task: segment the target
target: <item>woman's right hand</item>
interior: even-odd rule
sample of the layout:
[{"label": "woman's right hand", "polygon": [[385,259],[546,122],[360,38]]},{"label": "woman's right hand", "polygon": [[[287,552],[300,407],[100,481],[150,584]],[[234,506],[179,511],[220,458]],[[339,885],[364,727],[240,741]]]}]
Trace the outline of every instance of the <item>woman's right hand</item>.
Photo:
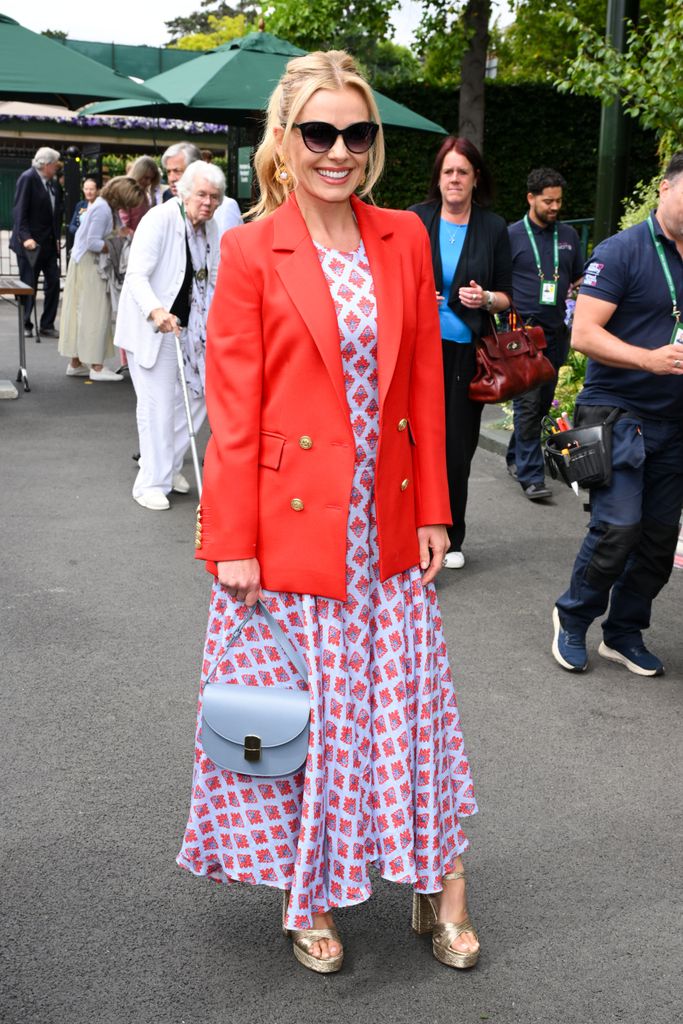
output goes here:
[{"label": "woman's right hand", "polygon": [[256,558],[217,562],[218,577],[219,581],[237,601],[244,602],[247,607],[252,607],[262,595],[260,584],[260,565]]},{"label": "woman's right hand", "polygon": [[152,310],[149,317],[158,332],[165,333],[179,333],[179,329],[178,318],[162,307],[159,307]]}]

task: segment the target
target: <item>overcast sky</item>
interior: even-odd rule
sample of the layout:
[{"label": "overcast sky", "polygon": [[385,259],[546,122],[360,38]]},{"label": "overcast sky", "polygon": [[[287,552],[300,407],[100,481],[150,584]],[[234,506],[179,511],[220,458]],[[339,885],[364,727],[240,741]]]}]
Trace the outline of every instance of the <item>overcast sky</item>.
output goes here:
[{"label": "overcast sky", "polygon": [[[13,18],[28,29],[38,32],[48,29],[65,31],[70,38],[103,42],[114,42],[138,45],[163,46],[169,39],[164,22],[179,16],[186,16],[200,7],[199,0],[99,0],[87,3],[82,0],[22,0],[0,0],[0,13]],[[413,31],[419,19],[420,4],[414,0],[402,0],[401,7],[394,20],[397,28],[395,41],[405,45],[410,43]],[[505,0],[501,0],[500,6],[505,7]]]}]

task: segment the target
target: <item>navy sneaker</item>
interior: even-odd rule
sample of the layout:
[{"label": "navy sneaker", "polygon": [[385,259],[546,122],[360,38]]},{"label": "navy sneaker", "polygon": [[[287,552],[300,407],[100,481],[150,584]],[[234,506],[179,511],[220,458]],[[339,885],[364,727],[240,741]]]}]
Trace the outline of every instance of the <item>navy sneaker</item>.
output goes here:
[{"label": "navy sneaker", "polygon": [[588,662],[585,639],[585,634],[578,631],[571,632],[563,627],[561,623],[558,608],[554,607],[553,614],[554,637],[552,645],[552,653],[557,662],[568,671],[581,672],[586,670]]},{"label": "navy sneaker", "polygon": [[552,497],[552,490],[543,483],[533,483],[525,487],[523,484],[521,484],[524,494],[530,501],[535,501],[544,500]]},{"label": "navy sneaker", "polygon": [[610,647],[604,641],[599,644],[598,653],[604,658],[624,665],[633,673],[643,676],[658,676],[664,674],[664,666],[660,659],[654,655],[647,649],[642,641],[631,645],[621,644]]}]

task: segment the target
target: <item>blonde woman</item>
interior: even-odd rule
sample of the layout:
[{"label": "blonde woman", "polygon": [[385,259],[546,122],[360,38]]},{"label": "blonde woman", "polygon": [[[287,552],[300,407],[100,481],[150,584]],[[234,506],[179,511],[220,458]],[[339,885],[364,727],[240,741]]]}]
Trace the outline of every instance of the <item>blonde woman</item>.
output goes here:
[{"label": "blonde woman", "polygon": [[121,223],[134,232],[143,216],[153,207],[162,203],[161,175],[160,169],[152,157],[144,155],[134,160],[127,170],[127,174],[139,183],[144,191],[143,201],[136,207],[128,211],[121,211]]},{"label": "blonde woman", "polygon": [[76,235],[67,273],[60,324],[59,353],[70,360],[65,373],[69,376],[89,376],[93,382],[119,382],[122,377],[104,365],[104,360],[114,355],[111,300],[104,280],[97,271],[97,260],[100,254],[108,252],[108,240],[120,223],[118,215],[120,210],[128,210],[140,204],[144,197],[143,189],[133,178],[120,176],[111,179],[103,188],[99,197],[95,199]]},{"label": "blonde woman", "polygon": [[[253,222],[225,234],[215,296],[209,317],[206,384],[211,430],[196,538],[197,554],[215,575],[203,669],[226,685],[236,679],[222,655],[228,638],[260,596],[307,663],[311,718],[308,758],[301,770],[278,780],[222,771],[204,754],[199,716],[190,816],[178,863],[201,877],[268,885],[285,891],[284,923],[298,961],[315,972],[330,973],[343,966],[343,946],[333,922],[333,908],[363,903],[371,894],[369,867],[414,889],[413,925],[420,932],[432,932],[435,957],[451,967],[474,965],[480,946],[467,912],[461,854],[468,845],[457,818],[476,811],[433,582],[446,552],[449,503],[445,466],[441,350],[428,236],[414,214],[379,209],[364,202],[382,172],[384,150],[379,116],[372,92],[346,53],[310,53],[291,61],[269,104],[267,127],[254,161],[261,191]],[[256,614],[243,634],[235,661],[256,685],[296,686]]]}]

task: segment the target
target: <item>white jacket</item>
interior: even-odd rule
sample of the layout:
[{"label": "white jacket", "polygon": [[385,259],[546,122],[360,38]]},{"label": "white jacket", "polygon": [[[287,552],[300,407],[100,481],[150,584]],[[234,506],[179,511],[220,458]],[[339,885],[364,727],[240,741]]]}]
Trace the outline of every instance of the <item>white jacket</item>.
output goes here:
[{"label": "white jacket", "polygon": [[[132,241],[126,276],[119,301],[114,344],[133,353],[137,362],[145,369],[155,365],[164,335],[156,330],[150,315],[155,308],[170,310],[184,279],[186,267],[185,225],[178,199],[174,198],[161,205],[152,208],[140,221]],[[212,219],[205,224],[208,247],[208,262],[210,296],[215,286],[220,256],[220,231]]]}]

